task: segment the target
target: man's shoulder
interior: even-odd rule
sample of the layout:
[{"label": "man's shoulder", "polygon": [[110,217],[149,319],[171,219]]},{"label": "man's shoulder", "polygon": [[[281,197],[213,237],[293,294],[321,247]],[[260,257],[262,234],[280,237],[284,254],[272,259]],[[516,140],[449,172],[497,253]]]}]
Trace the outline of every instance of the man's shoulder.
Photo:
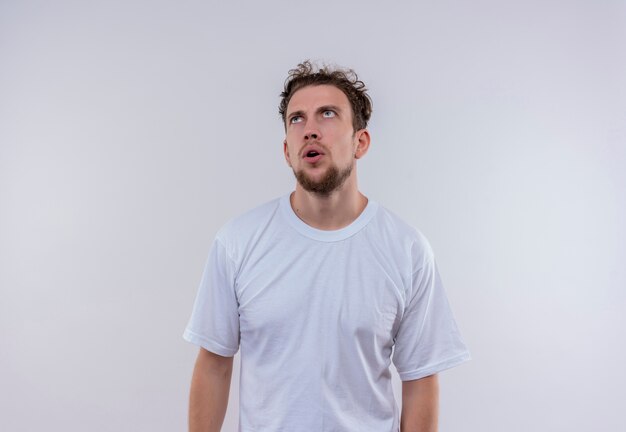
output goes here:
[{"label": "man's shoulder", "polygon": [[379,234],[384,237],[384,241],[388,242],[392,240],[404,250],[409,250],[415,262],[422,262],[426,259],[432,258],[433,254],[431,244],[427,238],[417,226],[394,211],[383,205],[379,204],[377,222],[379,225],[377,230]]},{"label": "man's shoulder", "polygon": [[413,222],[400,215],[386,206],[379,203],[378,208],[378,218],[377,218],[383,229],[392,230],[398,235],[404,238],[409,238],[416,241],[423,242],[427,242],[426,238]]},{"label": "man's shoulder", "polygon": [[282,197],[275,197],[237,215],[231,218],[219,228],[216,234],[216,238],[220,239],[221,241],[226,242],[238,237],[248,237],[269,221],[279,209],[280,201]]}]

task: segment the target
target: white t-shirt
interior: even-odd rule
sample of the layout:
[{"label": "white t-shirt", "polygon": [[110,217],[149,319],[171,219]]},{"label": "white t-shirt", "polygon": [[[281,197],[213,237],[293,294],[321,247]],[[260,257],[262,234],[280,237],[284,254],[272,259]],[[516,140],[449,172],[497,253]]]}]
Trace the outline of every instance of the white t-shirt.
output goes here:
[{"label": "white t-shirt", "polygon": [[296,215],[286,194],[232,219],[218,231],[207,260],[190,320],[184,332],[184,339],[222,356],[233,356],[241,348],[239,432],[395,432],[399,430],[399,410],[392,391],[390,365],[393,348],[393,361],[402,381],[418,379],[457,365],[471,358],[461,338],[441,282],[430,245],[424,236],[387,209],[370,199],[365,209],[350,225],[338,230],[326,231],[310,227]]}]

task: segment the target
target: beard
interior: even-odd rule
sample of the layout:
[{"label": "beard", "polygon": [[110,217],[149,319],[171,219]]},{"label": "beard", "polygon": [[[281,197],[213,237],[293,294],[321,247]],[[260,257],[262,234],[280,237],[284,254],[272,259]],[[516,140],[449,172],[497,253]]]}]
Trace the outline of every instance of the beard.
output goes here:
[{"label": "beard", "polygon": [[350,175],[353,169],[354,163],[350,163],[346,168],[340,170],[337,166],[331,165],[320,179],[316,181],[309,177],[306,173],[304,169],[297,171],[293,171],[298,183],[307,191],[323,196],[329,196],[334,191],[343,185],[345,181]]}]

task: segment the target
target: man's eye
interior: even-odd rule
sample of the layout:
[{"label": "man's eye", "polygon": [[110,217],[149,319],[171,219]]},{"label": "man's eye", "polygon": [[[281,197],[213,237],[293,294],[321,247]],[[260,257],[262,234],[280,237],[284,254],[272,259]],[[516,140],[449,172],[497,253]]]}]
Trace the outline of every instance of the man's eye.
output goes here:
[{"label": "man's eye", "polygon": [[334,111],[330,110],[327,110],[323,112],[323,117],[327,118],[331,118],[335,116],[336,115]]},{"label": "man's eye", "polygon": [[294,124],[292,123],[299,123],[301,120],[301,116],[293,116],[292,118],[291,116],[290,123]]}]

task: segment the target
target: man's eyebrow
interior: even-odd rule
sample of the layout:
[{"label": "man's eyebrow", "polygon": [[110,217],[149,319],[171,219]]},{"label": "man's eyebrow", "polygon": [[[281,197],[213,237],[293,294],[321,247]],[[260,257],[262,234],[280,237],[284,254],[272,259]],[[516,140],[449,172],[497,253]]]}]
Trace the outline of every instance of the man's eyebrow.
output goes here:
[{"label": "man's eyebrow", "polygon": [[330,110],[335,111],[338,113],[341,113],[342,111],[343,110],[339,107],[334,105],[325,105],[318,108],[317,112],[319,113]]},{"label": "man's eyebrow", "polygon": [[[336,111],[336,112],[341,114],[342,110],[339,106],[333,105],[323,105],[316,110],[317,113],[321,113],[329,110]],[[289,119],[295,116],[302,116],[306,113],[302,110],[298,110],[288,114],[286,118]]]},{"label": "man's eyebrow", "polygon": [[287,118],[290,118],[297,115],[298,116],[300,116],[304,114],[304,111],[300,110],[287,114]]}]

